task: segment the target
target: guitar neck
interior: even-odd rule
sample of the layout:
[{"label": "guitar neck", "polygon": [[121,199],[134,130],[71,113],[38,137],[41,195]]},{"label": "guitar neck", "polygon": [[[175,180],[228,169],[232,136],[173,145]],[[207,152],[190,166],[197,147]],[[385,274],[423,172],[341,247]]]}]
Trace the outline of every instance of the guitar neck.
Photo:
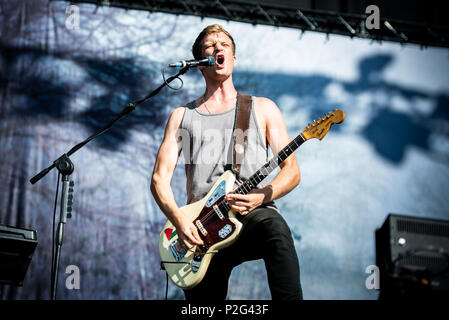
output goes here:
[{"label": "guitar neck", "polygon": [[265,164],[248,179],[236,189],[234,193],[242,194],[246,194],[256,187],[259,183],[263,180],[298,148],[301,144],[305,142],[306,140],[301,133],[296,137],[276,155]]}]

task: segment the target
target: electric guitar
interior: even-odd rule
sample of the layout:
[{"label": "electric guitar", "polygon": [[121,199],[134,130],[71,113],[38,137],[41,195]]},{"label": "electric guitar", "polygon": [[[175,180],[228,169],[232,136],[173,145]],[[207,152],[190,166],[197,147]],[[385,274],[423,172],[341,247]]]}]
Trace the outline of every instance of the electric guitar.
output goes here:
[{"label": "electric guitar", "polygon": [[[205,245],[195,246],[187,250],[180,245],[176,230],[171,222],[167,221],[160,234],[159,245],[161,264],[172,281],[180,288],[187,289],[194,287],[203,279],[212,258],[215,253],[231,244],[237,239],[243,225],[236,216],[241,214],[231,209],[229,203],[224,199],[225,195],[233,190],[236,177],[232,171],[228,170],[223,173],[204,198],[179,209],[192,220],[198,231]],[[345,118],[344,112],[340,110],[335,110],[310,124],[295,138],[276,155],[236,189],[233,193],[246,194],[253,189],[302,144],[309,139],[314,138],[322,140],[333,124],[337,124],[343,122]]]}]

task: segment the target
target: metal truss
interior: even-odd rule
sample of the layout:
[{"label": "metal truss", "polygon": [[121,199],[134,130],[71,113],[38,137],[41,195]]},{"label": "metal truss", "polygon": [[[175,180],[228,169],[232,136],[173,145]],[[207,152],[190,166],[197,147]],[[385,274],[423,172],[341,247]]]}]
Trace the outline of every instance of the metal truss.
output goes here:
[{"label": "metal truss", "polygon": [[410,43],[428,47],[428,46],[449,48],[449,27],[443,26],[422,24],[390,19],[380,18],[380,24],[378,29],[367,29],[366,24],[367,14],[350,14],[299,8],[295,7],[270,4],[254,1],[232,0],[214,0],[208,1],[194,0],[74,0],[70,3],[91,3],[100,6],[110,6],[154,12],[162,12],[180,15],[188,15],[213,18],[248,23],[255,25],[268,25],[280,27],[294,28],[303,31],[311,31],[329,34],[335,34],[368,39],[375,41],[391,41],[406,44]]}]

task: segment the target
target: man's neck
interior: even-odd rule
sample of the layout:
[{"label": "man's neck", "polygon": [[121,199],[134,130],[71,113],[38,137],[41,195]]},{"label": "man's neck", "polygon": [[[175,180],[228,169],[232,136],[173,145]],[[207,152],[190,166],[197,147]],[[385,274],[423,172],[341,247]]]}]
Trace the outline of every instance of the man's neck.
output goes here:
[{"label": "man's neck", "polygon": [[206,91],[203,97],[205,102],[207,102],[208,106],[212,107],[215,109],[220,109],[226,106],[229,106],[229,103],[235,101],[237,94],[237,92],[233,84],[232,75],[223,81],[215,81],[206,79]]}]

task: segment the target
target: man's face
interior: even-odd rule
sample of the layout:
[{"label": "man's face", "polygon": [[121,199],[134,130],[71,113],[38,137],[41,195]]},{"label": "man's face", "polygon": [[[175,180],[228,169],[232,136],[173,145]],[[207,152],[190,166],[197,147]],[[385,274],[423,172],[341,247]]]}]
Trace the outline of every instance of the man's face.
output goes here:
[{"label": "man's face", "polygon": [[200,69],[208,74],[213,75],[228,76],[232,74],[233,69],[235,65],[236,59],[233,52],[233,48],[231,39],[223,32],[208,34],[202,41],[202,52],[204,57],[209,56],[213,56],[215,59],[215,66],[211,67],[203,67]]}]

